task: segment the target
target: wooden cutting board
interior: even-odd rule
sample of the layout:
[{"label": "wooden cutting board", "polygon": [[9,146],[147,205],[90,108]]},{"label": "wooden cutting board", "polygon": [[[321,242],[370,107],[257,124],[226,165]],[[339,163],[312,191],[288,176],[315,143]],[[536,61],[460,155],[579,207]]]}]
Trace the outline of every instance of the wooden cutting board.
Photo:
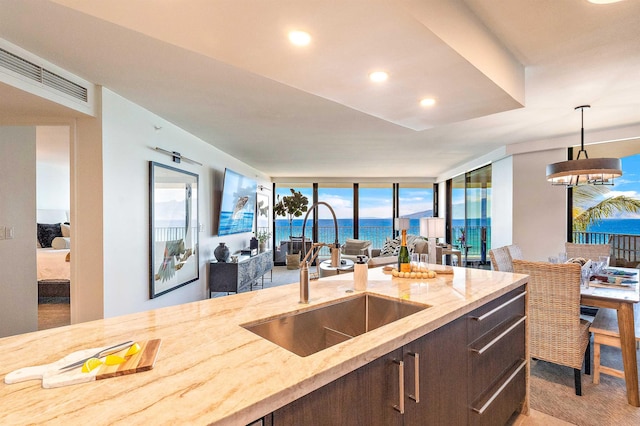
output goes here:
[{"label": "wooden cutting board", "polygon": [[125,358],[127,360],[120,364],[108,366],[104,364],[87,373],[82,372],[82,365],[64,372],[59,372],[60,368],[96,353],[106,348],[92,348],[74,352],[53,363],[22,368],[14,371],[6,375],[4,380],[6,384],[10,384],[37,379],[42,381],[42,388],[53,388],[98,380],[150,370],[154,367],[157,354],[161,343],[161,338],[145,341],[137,341],[141,348],[137,354],[125,357],[128,348],[114,354]]}]

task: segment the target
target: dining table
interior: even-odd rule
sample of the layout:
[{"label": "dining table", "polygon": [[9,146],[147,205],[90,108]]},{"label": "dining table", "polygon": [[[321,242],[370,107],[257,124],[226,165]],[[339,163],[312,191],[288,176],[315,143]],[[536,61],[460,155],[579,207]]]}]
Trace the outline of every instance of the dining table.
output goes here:
[{"label": "dining table", "polygon": [[581,305],[599,308],[610,308],[617,310],[617,315],[619,332],[628,403],[633,406],[640,407],[640,395],[639,390],[634,315],[634,305],[640,301],[640,286],[638,282],[639,273],[638,269],[628,268],[608,268],[607,270],[610,276],[617,277],[626,276],[627,280],[619,284],[604,282],[591,282],[587,285],[581,286]]}]

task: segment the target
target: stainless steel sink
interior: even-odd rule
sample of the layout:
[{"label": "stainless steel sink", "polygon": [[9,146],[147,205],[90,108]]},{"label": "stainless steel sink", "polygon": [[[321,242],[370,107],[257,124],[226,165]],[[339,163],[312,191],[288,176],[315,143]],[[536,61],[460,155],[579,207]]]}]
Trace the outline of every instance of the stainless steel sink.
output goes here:
[{"label": "stainless steel sink", "polygon": [[354,297],[340,300],[335,303],[292,314],[286,314],[276,318],[242,325],[244,328],[300,356],[304,357],[415,313],[429,307],[428,305],[366,294],[361,294]]}]

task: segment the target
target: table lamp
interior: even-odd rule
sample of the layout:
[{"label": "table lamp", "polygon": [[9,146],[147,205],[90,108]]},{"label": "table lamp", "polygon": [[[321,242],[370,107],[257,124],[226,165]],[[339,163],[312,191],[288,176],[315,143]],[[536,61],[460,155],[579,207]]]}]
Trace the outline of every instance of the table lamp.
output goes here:
[{"label": "table lamp", "polygon": [[420,235],[428,239],[429,249],[429,263],[433,264],[437,263],[436,256],[436,244],[438,238],[443,238],[446,236],[445,227],[445,219],[437,217],[420,218]]}]

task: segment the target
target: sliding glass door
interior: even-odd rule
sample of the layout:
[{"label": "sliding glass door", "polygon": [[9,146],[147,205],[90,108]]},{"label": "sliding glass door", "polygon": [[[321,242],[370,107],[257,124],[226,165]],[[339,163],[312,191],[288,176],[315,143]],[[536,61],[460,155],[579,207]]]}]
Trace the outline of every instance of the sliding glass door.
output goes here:
[{"label": "sliding glass door", "polygon": [[457,176],[451,180],[450,204],[450,211],[448,215],[450,219],[451,235],[451,242],[453,246],[461,250],[465,264],[471,263],[482,265],[487,264],[487,256],[491,238],[491,221],[490,217],[491,205],[491,164],[482,168]]}]

